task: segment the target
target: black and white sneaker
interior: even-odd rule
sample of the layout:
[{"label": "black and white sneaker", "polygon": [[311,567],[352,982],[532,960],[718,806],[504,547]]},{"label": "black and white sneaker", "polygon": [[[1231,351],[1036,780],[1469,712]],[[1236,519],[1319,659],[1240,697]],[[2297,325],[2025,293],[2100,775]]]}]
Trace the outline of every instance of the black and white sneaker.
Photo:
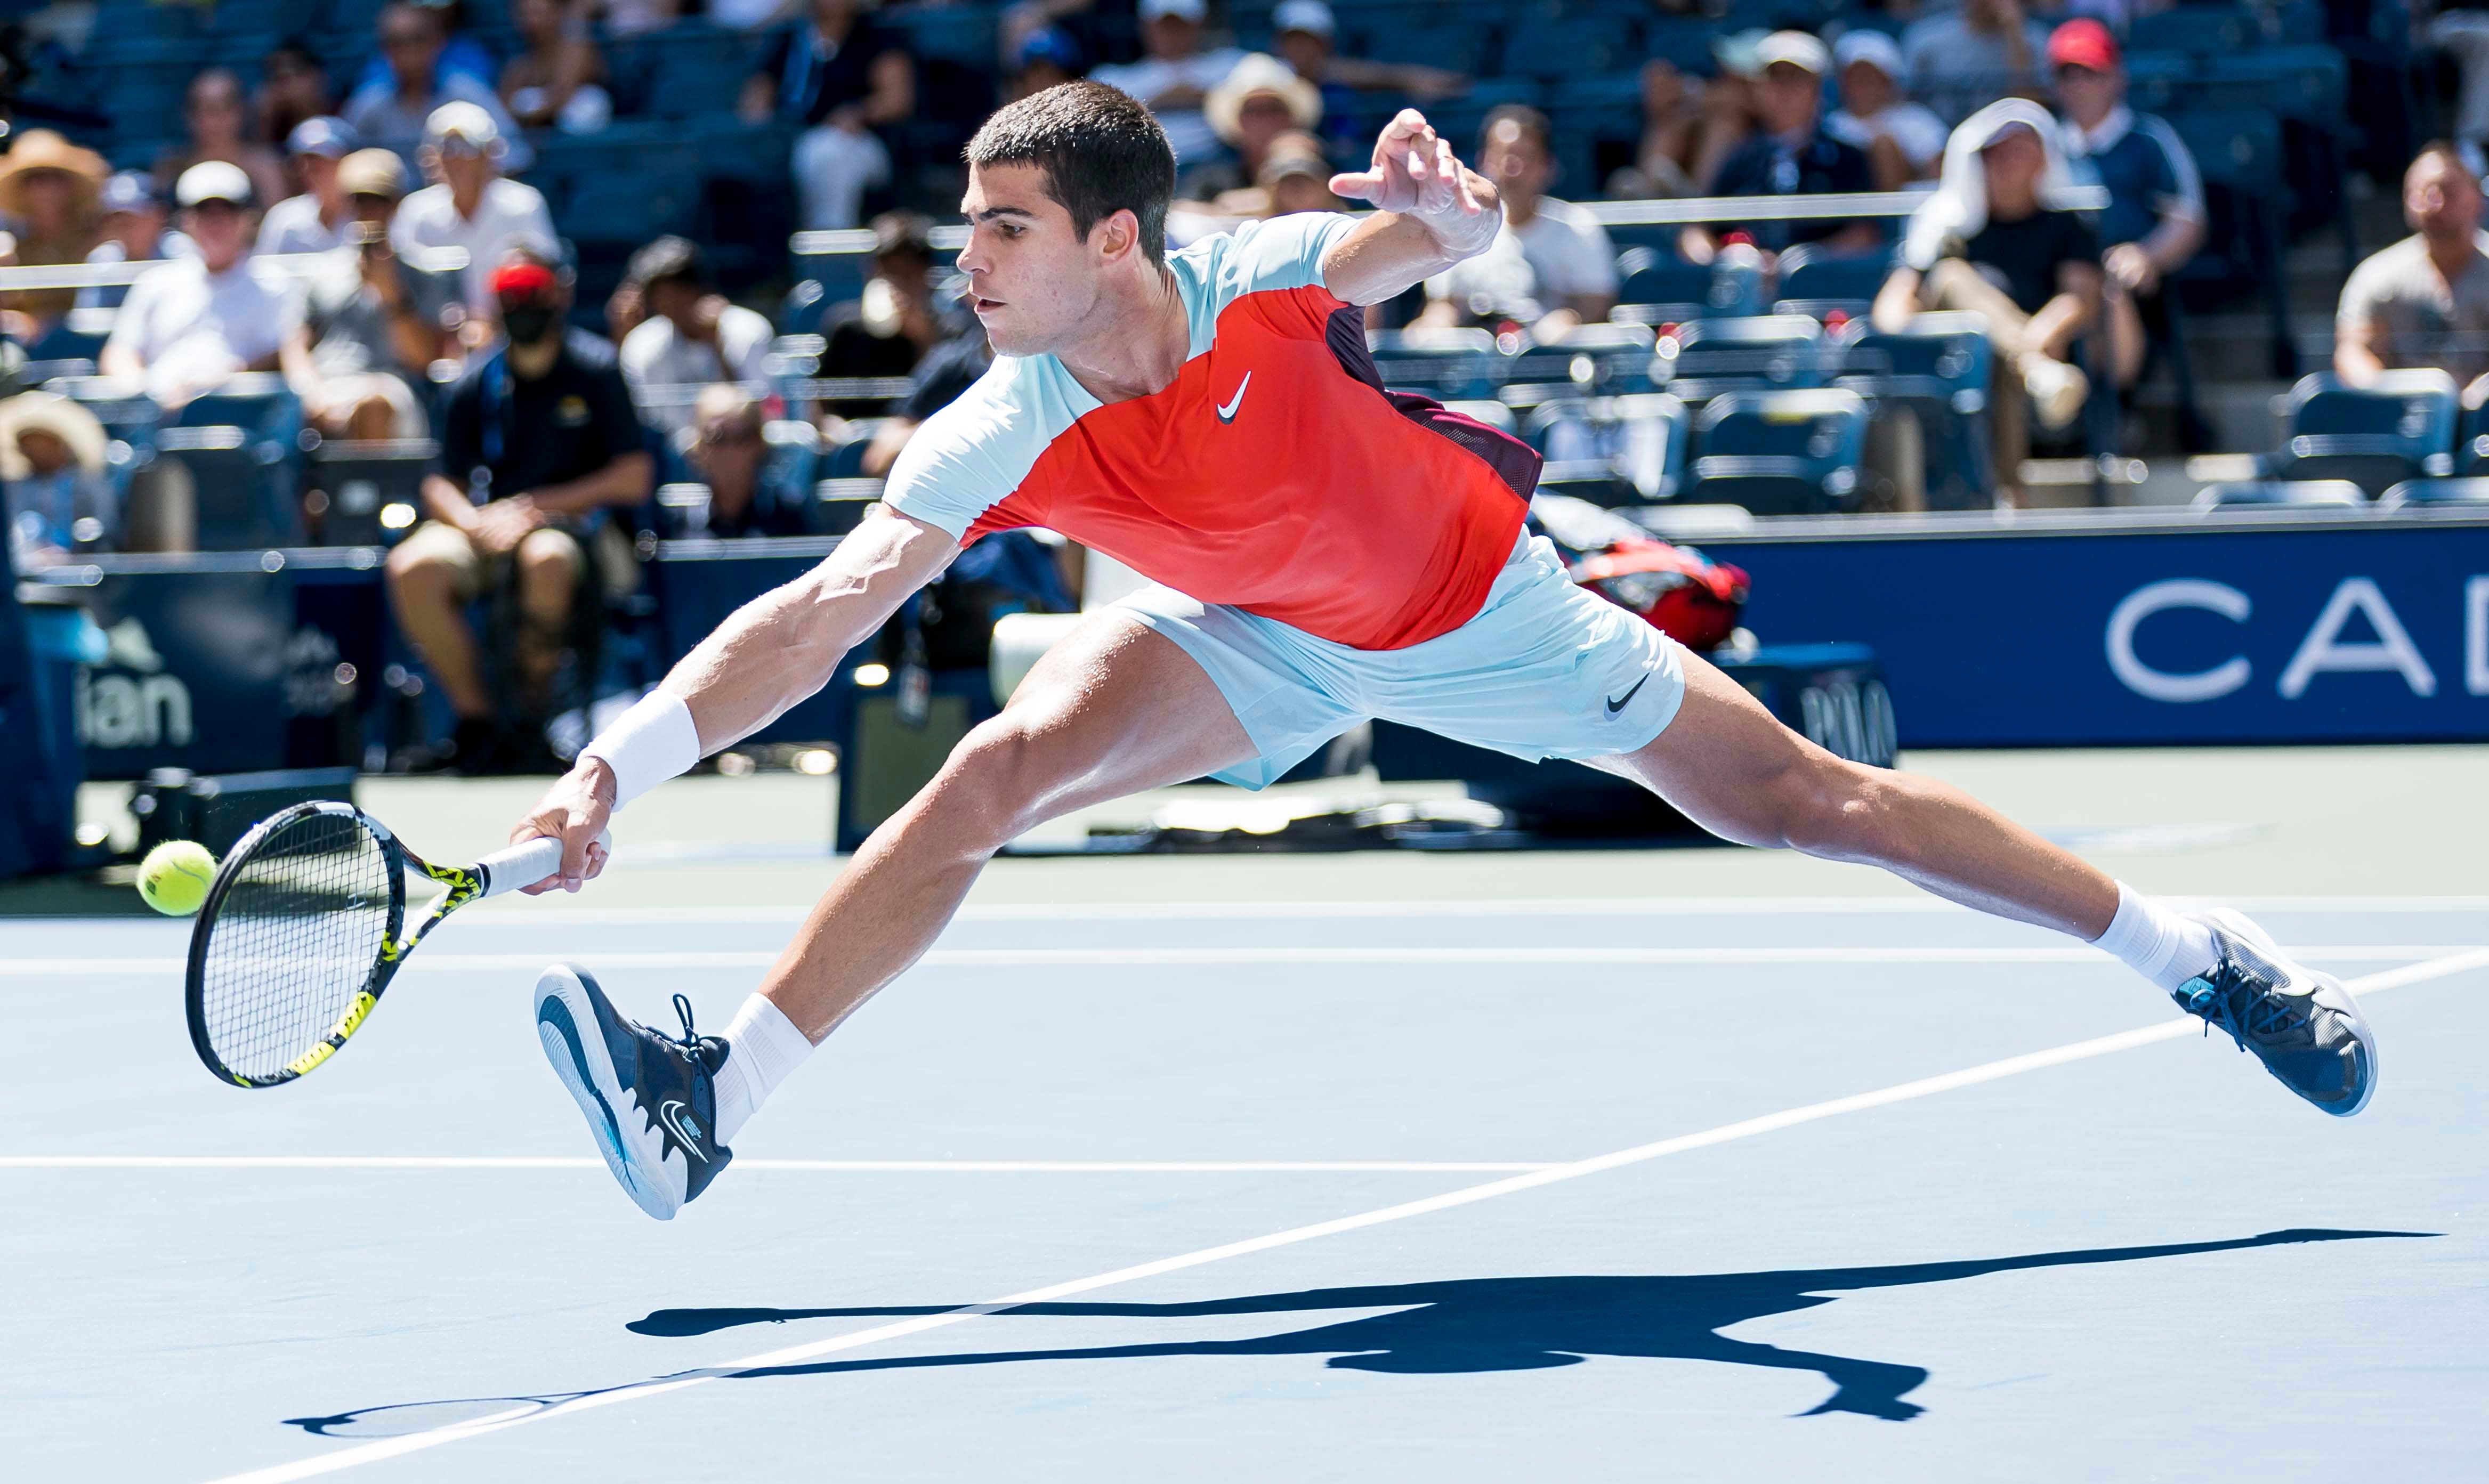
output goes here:
[{"label": "black and white sneaker", "polygon": [[2224,909],[2196,915],[2211,928],[2221,957],[2214,967],[2172,993],[2183,1010],[2232,1035],[2242,1050],[2254,1052],[2275,1078],[2314,1106],[2336,1116],[2350,1116],[2366,1106],[2378,1081],[2376,1040],[2345,986],[2336,978],[2302,967],[2285,957],[2263,928],[2240,913]]},{"label": "black and white sneaker", "polygon": [[535,1018],[546,1055],[583,1112],[615,1177],[645,1213],[664,1221],[700,1195],[731,1159],[731,1151],[716,1141],[714,1072],[729,1052],[724,1041],[695,1037],[689,1001],[677,994],[673,1002],[684,1026],[681,1039],[668,1038],[618,1013],[586,970],[556,963],[541,975],[535,998]]}]

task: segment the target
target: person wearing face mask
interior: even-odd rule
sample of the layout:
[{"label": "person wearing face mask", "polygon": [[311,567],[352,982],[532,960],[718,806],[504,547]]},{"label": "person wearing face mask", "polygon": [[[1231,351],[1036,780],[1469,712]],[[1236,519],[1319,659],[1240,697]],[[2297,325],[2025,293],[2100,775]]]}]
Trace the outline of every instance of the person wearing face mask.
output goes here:
[{"label": "person wearing face mask", "polygon": [[[451,757],[461,771],[488,771],[535,761],[542,745],[498,723],[464,608],[509,569],[515,584],[521,632],[493,638],[515,653],[525,709],[537,710],[547,701],[592,544],[615,540],[606,511],[637,504],[652,489],[653,466],[612,344],[568,327],[569,278],[543,253],[522,246],[503,255],[488,280],[507,344],[476,359],[451,391],[443,414],[439,467],[422,484],[425,521],[389,554],[386,577],[401,629],[419,649],[458,718]],[[615,568],[600,555],[601,573]]]}]

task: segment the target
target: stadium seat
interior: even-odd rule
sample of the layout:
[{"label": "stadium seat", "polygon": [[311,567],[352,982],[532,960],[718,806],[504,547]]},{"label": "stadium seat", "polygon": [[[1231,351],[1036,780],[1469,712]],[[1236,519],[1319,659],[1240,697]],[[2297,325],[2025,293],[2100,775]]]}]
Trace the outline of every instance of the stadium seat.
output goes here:
[{"label": "stadium seat", "polygon": [[1730,390],[1797,388],[1822,385],[1825,373],[1823,330],[1816,321],[1803,316],[1776,315],[1695,320],[1681,325],[1657,342],[1652,373],[1657,389],[1669,391],[1691,403]]},{"label": "stadium seat", "polygon": [[1670,248],[1640,246],[1627,248],[1618,255],[1619,292],[1615,319],[1652,326],[1672,325],[1698,318],[1750,317],[1762,312],[1762,278],[1759,264],[1740,256],[1726,255],[1708,267],[1688,262]]},{"label": "stadium seat", "polygon": [[2402,480],[2451,474],[2458,393],[2450,375],[2432,369],[2384,371],[2368,388],[2348,388],[2331,372],[2304,377],[2286,398],[2286,438],[2280,454],[2272,461],[2271,474],[2281,479],[2348,479],[2376,497]]},{"label": "stadium seat", "polygon": [[2191,504],[2197,510],[2265,506],[2366,507],[2370,502],[2367,494],[2357,485],[2345,480],[2256,480],[2213,484],[2200,490]]},{"label": "stadium seat", "polygon": [[1854,320],[1864,318],[1892,268],[1889,252],[1846,253],[1820,251],[1809,245],[1791,246],[1780,259],[1779,298],[1772,309],[1775,314],[1800,314],[1820,320],[1837,311]]},{"label": "stadium seat", "polygon": [[2389,488],[2377,503],[2380,510],[2393,510],[2413,506],[2472,506],[2489,509],[2489,478],[2425,478],[2403,481]]},{"label": "stadium seat", "polygon": [[2195,159],[2206,190],[2208,218],[2205,247],[2179,271],[2179,279],[2221,295],[2235,294],[2245,284],[2258,285],[2270,322],[2276,367],[2296,371],[2283,264],[2282,228],[2290,210],[2280,121],[2270,109],[2174,112],[2166,119]]},{"label": "stadium seat", "polygon": [[2128,81],[2127,102],[2138,111],[2160,114],[2169,110],[2182,97],[2188,96],[2198,66],[2194,57],[2182,51],[2130,51],[2125,59]]},{"label": "stadium seat", "polygon": [[1649,326],[1625,323],[1579,325],[1554,343],[1528,345],[1505,362],[1501,379],[1507,386],[1562,383],[1578,392],[1647,390],[1655,340]]},{"label": "stadium seat", "polygon": [[1501,382],[1502,360],[1490,332],[1477,328],[1413,328],[1373,333],[1368,341],[1380,374],[1387,386],[1416,390],[1442,400],[1491,397]]},{"label": "stadium seat", "polygon": [[645,53],[649,67],[644,100],[645,111],[662,118],[679,119],[733,111],[743,83],[752,71],[754,42],[743,32],[696,21],[679,21],[652,38]]},{"label": "stadium seat", "polygon": [[1692,502],[1735,504],[1760,515],[1831,514],[1854,507],[1868,424],[1868,406],[1856,393],[1833,387],[1785,391],[1730,391],[1714,397],[1697,416],[1694,435],[1696,452],[1686,498]]},{"label": "stadium seat", "polygon": [[1945,312],[1921,314],[1901,331],[1879,331],[1864,319],[1845,327],[1837,343],[1837,371],[1832,385],[1866,395],[1878,416],[1905,410],[1919,420],[1925,449],[1925,488],[1931,509],[1986,509],[1993,503],[1993,472],[1986,414],[1993,354],[1982,321],[1975,315]]},{"label": "stadium seat", "polygon": [[1514,25],[1503,40],[1502,69],[1508,73],[1559,81],[1579,73],[1602,71],[1630,59],[1629,35],[1622,16],[1592,14],[1551,20],[1527,18]]},{"label": "stadium seat", "polygon": [[2133,18],[2129,33],[2129,44],[2136,50],[2178,51],[2205,57],[2242,51],[2268,40],[2258,14],[2243,5],[2190,4]]},{"label": "stadium seat", "polygon": [[1691,418],[1685,404],[1675,396],[1658,393],[1561,400],[1538,406],[1525,425],[1525,435],[1551,464],[1575,465],[1601,461],[1622,478],[1643,501],[1674,499],[1683,476]]}]

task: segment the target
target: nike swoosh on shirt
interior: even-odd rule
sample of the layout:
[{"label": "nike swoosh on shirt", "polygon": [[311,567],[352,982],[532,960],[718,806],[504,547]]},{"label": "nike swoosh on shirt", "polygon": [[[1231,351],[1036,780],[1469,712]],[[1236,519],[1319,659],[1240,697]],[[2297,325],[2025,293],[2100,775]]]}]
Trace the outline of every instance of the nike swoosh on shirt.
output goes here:
[{"label": "nike swoosh on shirt", "polygon": [[1612,715],[1619,712],[1647,682],[1649,676],[1647,672],[1640,680],[1621,697],[1607,700],[1607,711]]},{"label": "nike swoosh on shirt", "polygon": [[1249,384],[1252,372],[1248,371],[1238,386],[1233,397],[1225,406],[1216,409],[1217,415],[1222,423],[1232,423]]}]

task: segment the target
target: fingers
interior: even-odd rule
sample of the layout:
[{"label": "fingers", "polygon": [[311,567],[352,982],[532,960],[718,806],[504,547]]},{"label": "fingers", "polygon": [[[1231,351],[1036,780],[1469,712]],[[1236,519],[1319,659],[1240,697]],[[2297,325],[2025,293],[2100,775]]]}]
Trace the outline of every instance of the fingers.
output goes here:
[{"label": "fingers", "polygon": [[1384,190],[1385,177],[1381,170],[1368,170],[1359,172],[1336,174],[1330,178],[1330,186],[1333,194],[1344,198],[1378,202]]}]

